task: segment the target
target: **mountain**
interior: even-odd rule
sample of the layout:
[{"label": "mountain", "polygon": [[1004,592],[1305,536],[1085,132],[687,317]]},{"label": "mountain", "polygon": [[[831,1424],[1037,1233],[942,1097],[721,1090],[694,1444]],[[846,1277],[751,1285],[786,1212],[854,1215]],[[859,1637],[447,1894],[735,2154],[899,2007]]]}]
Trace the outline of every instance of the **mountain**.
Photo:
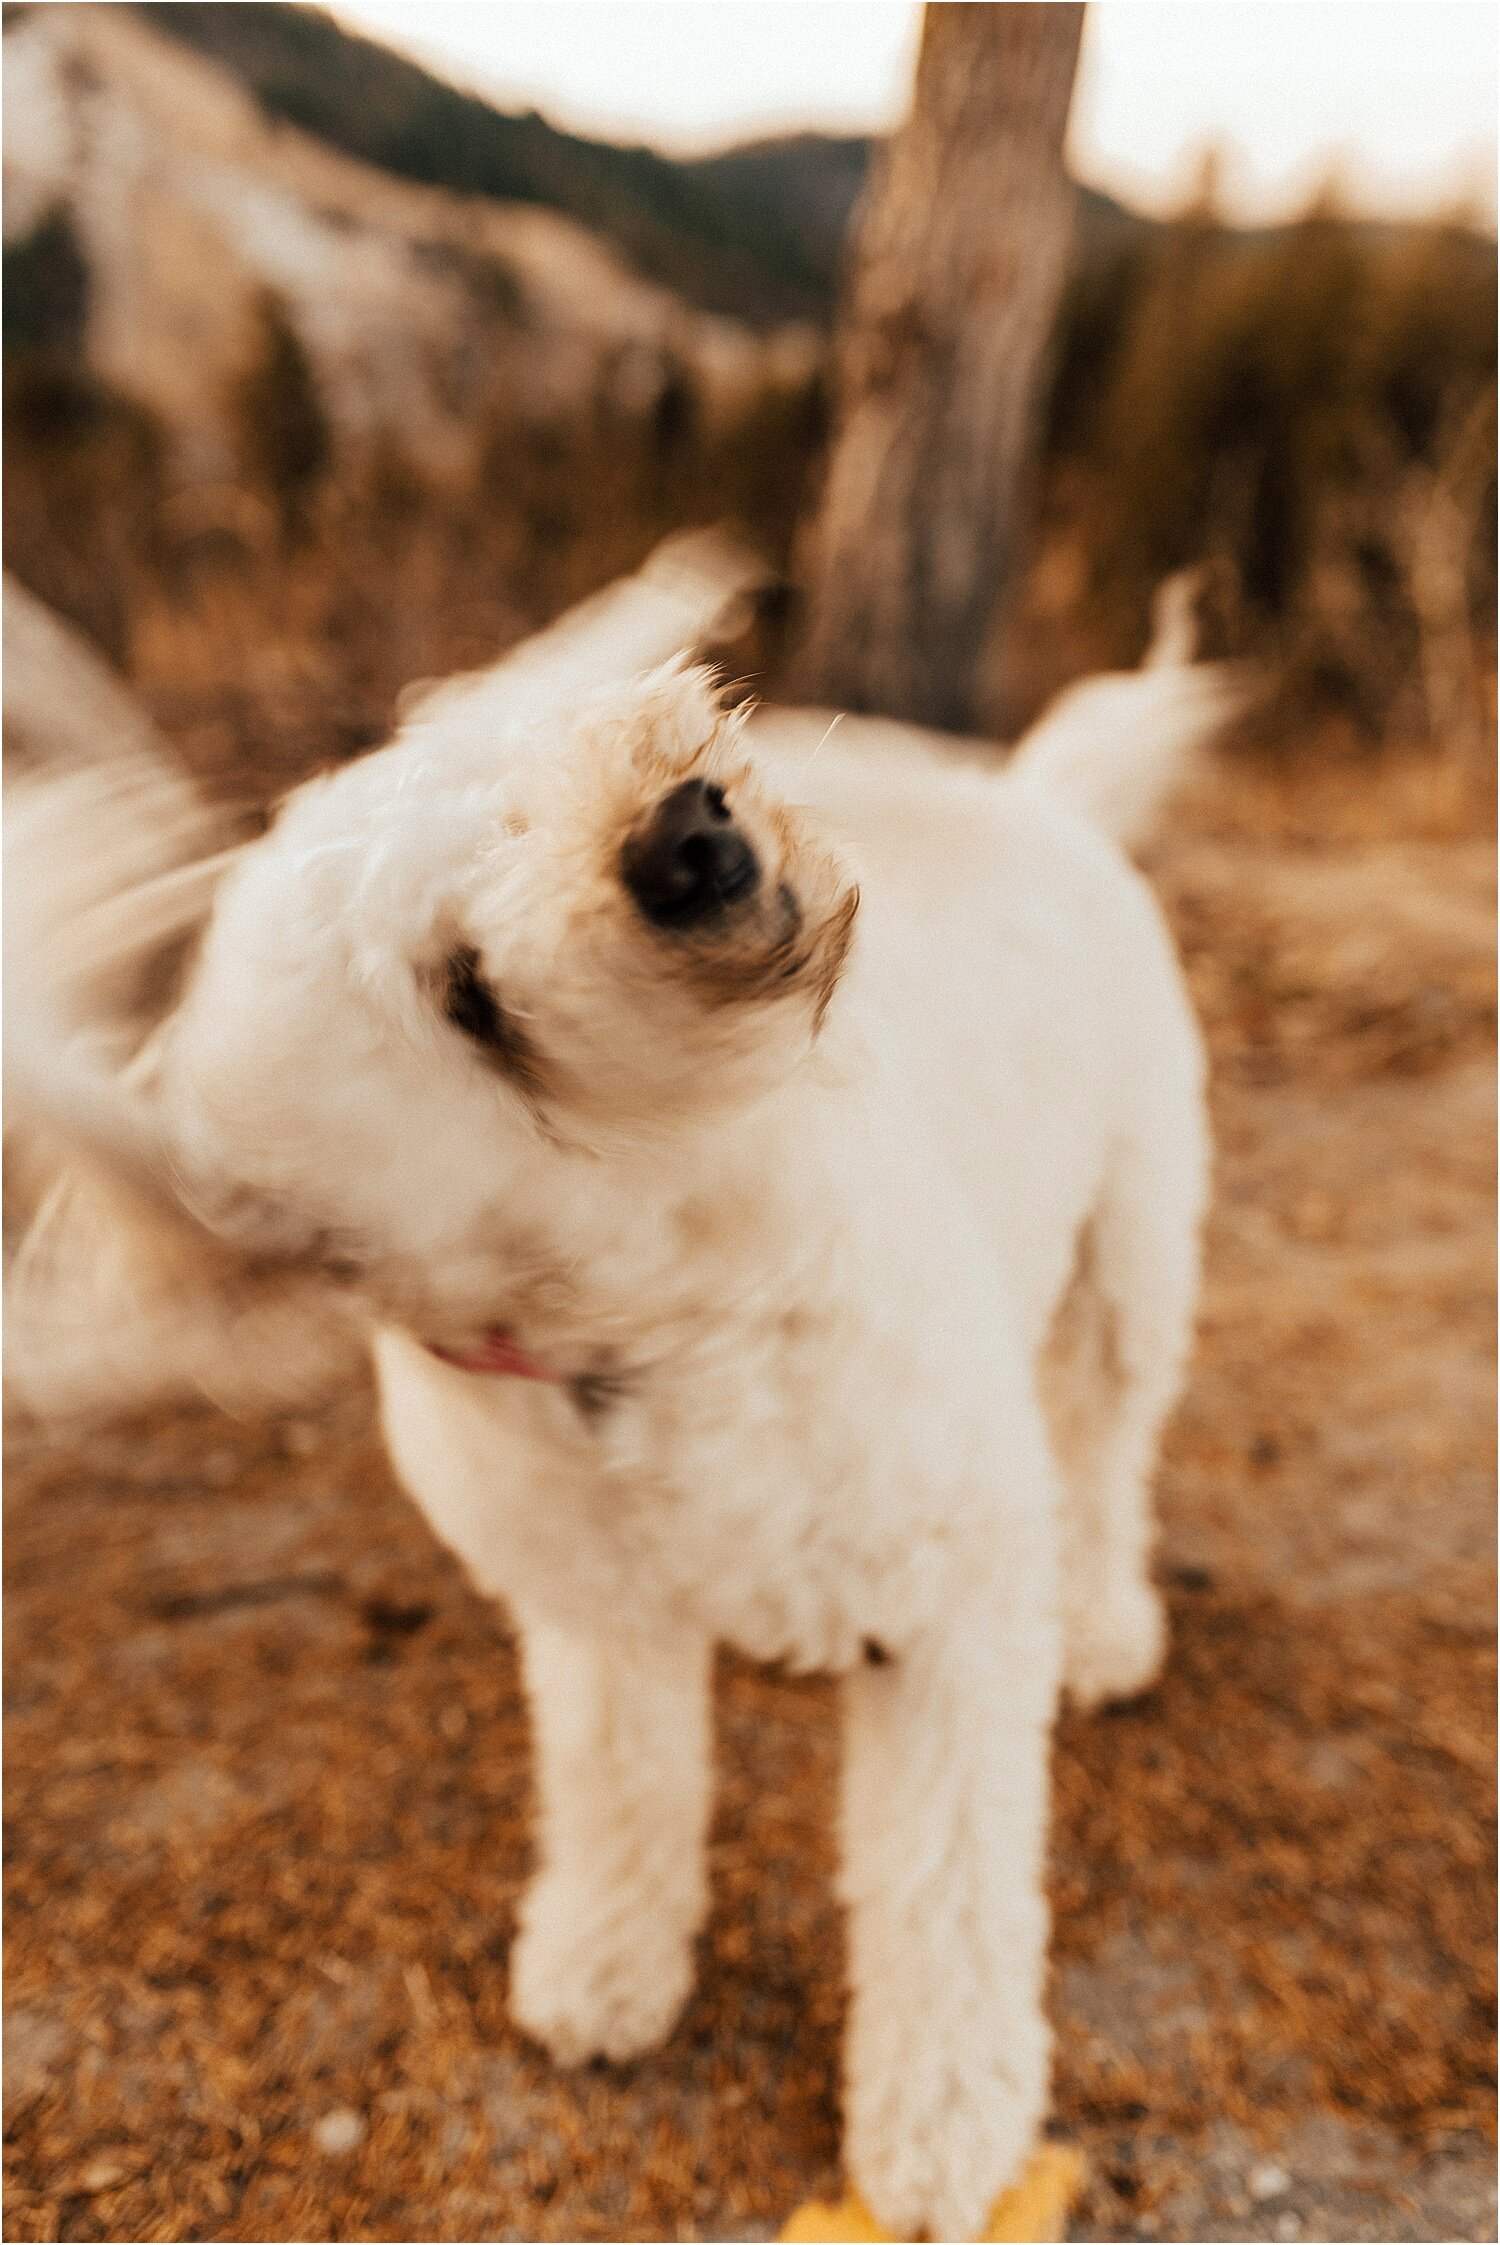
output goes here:
[{"label": "mountain", "polygon": [[[876,144],[868,137],[802,133],[761,139],[703,158],[674,160],[646,147],[616,145],[559,130],[534,111],[512,115],[448,84],[412,61],[346,30],[324,11],[283,1],[146,0],[139,10],[161,30],[217,62],[273,117],[291,123],[371,165],[432,186],[554,208],[601,234],[641,273],[703,308],[760,326],[801,319],[828,326],[835,312],[851,213],[863,187]],[[1084,187],[1079,194],[1079,262],[1108,257],[1155,226],[1102,193]]]},{"label": "mountain", "polygon": [[253,97],[267,117],[290,123],[369,165],[429,186],[556,209],[606,237],[642,274],[708,310],[764,324],[830,316],[849,211],[864,179],[869,141],[800,135],[701,159],[678,162],[647,148],[620,146],[560,131],[535,112],[508,115],[383,46],[347,31],[321,10],[288,4],[198,4],[198,0],[149,1],[138,10],[156,28],[219,64]]},{"label": "mountain", "polygon": [[[819,355],[811,329],[761,331],[687,300],[624,257],[611,239],[546,202],[540,158],[508,201],[482,191],[485,107],[454,95],[473,132],[449,136],[450,170],[473,192],[418,179],[411,169],[444,138],[448,90],[367,42],[347,40],[327,18],[292,8],[168,9],[80,5],[8,8],[4,17],[6,344],[78,359],[114,393],[147,409],[168,434],[180,467],[197,480],[227,477],[245,444],[279,446],[294,478],[333,446],[396,439],[404,454],[438,475],[464,476],[487,429],[515,426],[705,424],[732,417],[768,378],[805,379]],[[369,144],[410,158],[406,171],[368,162],[288,119],[299,104],[314,118],[367,113]],[[537,120],[514,122],[563,178],[565,139]],[[236,70],[204,51],[209,32],[240,55]],[[252,65],[277,95],[246,90]],[[176,35],[185,15],[200,35],[195,46]],[[319,59],[333,67],[336,90],[323,86]]]}]

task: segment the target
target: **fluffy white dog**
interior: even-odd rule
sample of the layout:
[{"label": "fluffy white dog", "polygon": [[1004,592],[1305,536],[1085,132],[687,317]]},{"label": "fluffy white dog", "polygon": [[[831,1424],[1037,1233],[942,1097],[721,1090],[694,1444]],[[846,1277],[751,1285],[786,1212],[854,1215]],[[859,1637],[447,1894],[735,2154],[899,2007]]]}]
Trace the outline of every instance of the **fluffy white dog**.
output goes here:
[{"label": "fluffy white dog", "polygon": [[[1085,1706],[1149,1683],[1163,1655],[1162,1614],[1150,1578],[1149,1472],[1188,1348],[1206,1167],[1202,1054],[1154,899],[1118,848],[1224,708],[1218,676],[1170,657],[1066,697],[1003,772],[938,754],[907,729],[787,715],[742,722],[684,659],[731,589],[699,547],[677,550],[491,672],[420,702],[391,746],[297,790],[263,840],[114,894],[151,785],[107,780],[110,875],[80,897],[80,797],[35,790],[12,818],[12,1108],[75,1147],[19,1260],[12,1367],[45,1404],[120,1399],[191,1379],[230,1400],[323,1379],[357,1335],[373,1346],[390,1455],[435,1529],[516,1621],[534,1720],[543,1828],[510,1969],[514,2016],[561,2061],[631,2058],[669,2034],[692,1978],[711,1790],[710,1664],[714,1645],[844,1678],[843,1869],[852,1987],[845,2067],[846,2165],[881,2221],[898,2233],[972,2237],[1028,2155],[1047,2103],[1045,1842],[1049,1730],[1061,1685]],[[104,983],[206,912],[179,997],[123,1066],[99,1042]]]}]

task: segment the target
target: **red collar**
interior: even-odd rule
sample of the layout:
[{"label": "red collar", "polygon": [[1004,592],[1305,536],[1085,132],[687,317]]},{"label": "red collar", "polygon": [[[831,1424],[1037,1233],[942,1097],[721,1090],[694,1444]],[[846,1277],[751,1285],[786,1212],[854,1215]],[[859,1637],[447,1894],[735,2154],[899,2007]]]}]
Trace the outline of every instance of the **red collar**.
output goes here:
[{"label": "red collar", "polygon": [[430,1352],[446,1363],[469,1372],[509,1376],[558,1384],[563,1376],[546,1368],[519,1345],[504,1327],[488,1329],[477,1346],[467,1349],[452,1348],[432,1342],[425,1344]]}]

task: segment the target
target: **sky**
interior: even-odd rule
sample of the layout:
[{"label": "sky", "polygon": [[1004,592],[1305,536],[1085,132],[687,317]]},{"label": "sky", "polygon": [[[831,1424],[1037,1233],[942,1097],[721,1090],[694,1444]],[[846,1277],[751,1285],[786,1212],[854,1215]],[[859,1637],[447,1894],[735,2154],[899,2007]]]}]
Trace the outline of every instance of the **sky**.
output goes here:
[{"label": "sky", "polygon": [[[1255,221],[1287,216],[1333,176],[1355,207],[1389,216],[1463,205],[1494,223],[1498,8],[1492,0],[1091,0],[1070,129],[1074,173],[1150,211],[1171,209],[1190,188],[1210,144],[1224,151],[1220,191],[1230,216]],[[809,127],[837,131],[885,130],[899,119],[909,94],[922,13],[913,0],[346,0],[334,0],[337,15],[511,108],[537,107],[558,124],[603,137],[645,141],[674,153],[699,153],[757,133]]]}]

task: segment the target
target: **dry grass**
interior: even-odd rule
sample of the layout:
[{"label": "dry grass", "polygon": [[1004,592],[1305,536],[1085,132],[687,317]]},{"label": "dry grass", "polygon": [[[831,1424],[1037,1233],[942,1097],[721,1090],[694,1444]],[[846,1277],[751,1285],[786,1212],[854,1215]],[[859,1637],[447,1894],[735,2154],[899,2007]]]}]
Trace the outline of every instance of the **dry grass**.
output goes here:
[{"label": "dry grass", "polygon": [[[1241,235],[1215,217],[1210,195],[1168,226],[1085,227],[1062,315],[1034,489],[1033,560],[1010,617],[998,619],[980,692],[989,727],[1008,735],[1071,675],[1140,654],[1154,590],[1172,569],[1207,564],[1214,649],[1253,654],[1274,696],[1272,737],[1296,741],[1332,710],[1368,744],[1424,740],[1478,771],[1493,770],[1495,559],[1495,262],[1493,244],[1461,225],[1367,226],[1321,202],[1292,227]],[[683,365],[650,404],[627,406],[611,387],[537,424],[499,376],[465,412],[448,469],[423,468],[396,435],[339,439],[312,360],[274,296],[261,303],[253,348],[223,404],[229,480],[208,487],[186,475],[164,428],[85,369],[87,275],[69,229],[56,212],[7,252],[6,562],[32,590],[89,630],[151,695],[205,771],[236,771],[246,794],[379,738],[402,684],[479,660],[639,560],[671,528],[730,519],[781,566],[822,468],[825,402],[817,372],[767,363],[754,390],[714,407]],[[477,311],[472,347],[483,358],[488,331]]]},{"label": "dry grass", "polygon": [[283,348],[246,388],[246,463],[231,482],[184,485],[152,420],[58,353],[19,353],[6,367],[5,565],[37,596],[80,625],[102,646],[161,720],[189,768],[219,796],[260,809],[292,782],[383,739],[404,687],[477,665],[640,562],[673,529],[732,521],[774,565],[783,564],[821,418],[820,393],[804,376],[768,376],[731,417],[648,430],[605,409],[557,427],[530,427],[494,408],[474,431],[472,471],[460,486],[440,484],[389,442],[319,465],[317,430],[304,425],[295,355]]},{"label": "dry grass", "polygon": [[1276,676],[1283,713],[1340,710],[1373,741],[1424,733],[1453,753],[1490,756],[1495,592],[1495,261],[1493,243],[1462,226],[1433,222],[1400,229],[1360,223],[1325,194],[1291,227],[1237,234],[1216,215],[1212,163],[1199,198],[1171,225],[1103,240],[1074,273],[1060,325],[1031,612],[1015,619],[1001,674],[1008,687],[1046,655],[1078,668],[1140,648],[1153,589],[1172,568],[1211,563],[1218,588],[1219,629]]}]

